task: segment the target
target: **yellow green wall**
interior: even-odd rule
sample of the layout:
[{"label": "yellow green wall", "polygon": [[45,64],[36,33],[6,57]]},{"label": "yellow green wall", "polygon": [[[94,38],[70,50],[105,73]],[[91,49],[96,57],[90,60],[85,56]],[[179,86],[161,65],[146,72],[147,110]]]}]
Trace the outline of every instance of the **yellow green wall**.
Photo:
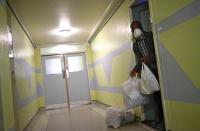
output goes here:
[{"label": "yellow green wall", "polygon": [[[198,0],[194,1],[190,0],[178,0],[174,2],[170,2],[165,0],[153,0],[149,2],[151,15],[153,22],[153,29],[156,47],[156,52],[158,55],[159,68],[160,72],[161,86],[166,123],[167,129],[178,131],[186,131],[191,130],[196,131],[200,130],[200,126],[198,126],[198,121],[200,113],[199,107],[200,99],[200,84],[199,73],[200,61],[198,61],[200,56],[199,51],[200,47],[198,43],[200,40],[198,35],[200,34],[199,26],[200,20],[199,10],[200,3]],[[123,107],[123,97],[119,90],[122,83],[128,79],[129,70],[134,63],[134,57],[132,56],[131,37],[129,30],[129,26],[128,7],[129,1],[127,0],[121,6],[105,26],[91,43],[92,60],[89,64],[90,84],[95,95],[95,99],[109,105],[117,107]],[[136,108],[136,115],[142,116],[141,108]]]},{"label": "yellow green wall", "polygon": [[[89,72],[92,72],[90,76],[90,85],[92,89],[92,93],[95,94],[95,99],[105,104],[115,107],[124,108],[124,101],[121,87],[122,83],[129,79],[129,73],[133,66],[135,61],[132,49],[132,43],[131,39],[132,39],[130,28],[129,7],[128,9],[129,1],[125,0],[120,7],[112,17],[106,24],[103,29],[102,29],[91,43],[92,59],[89,63]],[[138,117],[142,117],[142,112],[141,107],[135,108],[135,113]]]},{"label": "yellow green wall", "polygon": [[[2,106],[3,120],[5,120],[0,124],[3,124],[4,128],[5,131],[12,130],[15,128],[14,119],[13,102],[11,77],[10,65],[9,61],[8,50],[8,44],[7,19],[6,9],[5,5],[1,0],[0,3],[0,42],[0,88],[1,98],[0,98]],[[0,116],[1,118],[2,116]]]},{"label": "yellow green wall", "polygon": [[38,111],[39,107],[43,107],[44,105],[43,87],[43,83],[41,67],[41,62],[40,49],[36,48],[36,50],[33,46],[31,42],[25,33],[22,29],[20,25],[17,21],[15,17],[11,14],[11,28],[13,36],[14,54],[14,64],[15,80],[16,82],[14,91],[15,97],[14,96],[15,104],[15,110],[16,126],[19,131],[22,131],[36,113]]},{"label": "yellow green wall", "polygon": [[89,62],[89,72],[94,72],[88,74],[91,74],[90,83],[94,83],[92,88],[95,93],[95,98],[99,101],[111,106],[123,108],[124,106],[123,97],[121,87],[122,83],[129,78],[129,71],[132,64],[134,60],[133,59],[132,49],[131,34],[129,29],[130,21],[128,8],[129,0],[125,0],[120,7],[95,38],[91,43],[91,48],[93,59],[94,60]]},{"label": "yellow green wall", "polygon": [[41,52],[40,48],[35,48],[35,60],[36,80],[37,90],[39,91],[37,91],[39,107],[44,107],[45,105],[44,89],[43,77],[42,70],[41,56]]},{"label": "yellow green wall", "polygon": [[199,131],[200,129],[199,123],[200,109],[200,80],[199,76],[200,72],[199,68],[200,66],[200,60],[199,62],[200,55],[199,51],[200,47],[199,40],[200,42],[200,36],[199,38],[200,30],[199,26],[200,20],[200,8],[200,1],[196,0],[178,0],[171,2],[164,0],[151,0],[150,3],[151,15],[153,19],[153,26],[154,34],[159,56],[161,76],[163,93],[164,103],[165,107],[167,128],[173,131]]},{"label": "yellow green wall", "polygon": [[88,78],[90,82],[89,81],[90,93],[91,100],[96,100],[95,90],[94,87],[94,82],[93,84],[92,80],[94,77],[94,69],[92,65],[93,61],[93,57],[91,47],[92,46],[88,45],[86,47],[86,58],[88,70]]},{"label": "yellow green wall", "polygon": [[[171,2],[164,0],[150,0],[150,9],[153,22],[153,30],[159,61],[159,69],[161,73],[160,78],[161,78],[162,96],[164,99],[164,106],[167,128],[173,131],[199,131],[200,127],[198,122],[200,114],[200,90],[199,69],[200,65],[199,56],[199,48],[200,35],[199,25],[200,21],[199,10],[200,2],[197,0],[178,0]],[[14,121],[13,100],[11,84],[10,68],[8,55],[7,34],[7,19],[5,5],[0,1],[0,66],[1,102],[3,106],[3,114],[5,130],[10,130],[15,128],[15,122],[17,128],[22,131],[27,124],[39,108],[44,106],[43,85],[41,66],[40,49],[34,49],[30,41],[12,14],[11,16],[11,27],[13,35],[15,58],[15,71],[16,87],[14,88],[15,100],[15,111],[16,121]],[[92,42],[87,48],[88,71],[91,90],[91,96],[93,100],[97,100],[114,107],[124,107],[121,85],[128,78],[129,72],[134,63],[134,57],[132,53],[131,36],[129,28],[130,22],[128,7],[130,0],[125,0],[120,7]],[[136,111],[136,115],[141,116],[141,110],[139,107]]]}]

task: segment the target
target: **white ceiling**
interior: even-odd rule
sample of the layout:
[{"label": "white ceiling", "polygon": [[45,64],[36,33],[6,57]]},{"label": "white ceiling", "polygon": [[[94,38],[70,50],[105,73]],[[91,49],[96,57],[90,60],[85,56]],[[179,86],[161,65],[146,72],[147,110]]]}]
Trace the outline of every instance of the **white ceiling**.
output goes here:
[{"label": "white ceiling", "polygon": [[[33,40],[35,45],[37,46],[55,44],[67,43],[71,44],[76,43],[83,43],[87,42],[89,37],[93,31],[94,28],[105,11],[109,4],[111,0],[8,0],[12,7],[30,35]],[[71,31],[66,34],[62,34],[59,32],[62,25],[66,26],[61,29],[66,29],[70,28]]]}]

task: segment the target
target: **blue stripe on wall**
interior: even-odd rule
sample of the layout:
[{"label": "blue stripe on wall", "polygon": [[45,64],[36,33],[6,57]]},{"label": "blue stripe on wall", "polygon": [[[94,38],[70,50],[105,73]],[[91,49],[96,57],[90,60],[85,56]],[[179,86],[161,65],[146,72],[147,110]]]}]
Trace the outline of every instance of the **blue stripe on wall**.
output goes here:
[{"label": "blue stripe on wall", "polygon": [[[20,109],[27,106],[30,103],[34,101],[39,97],[43,96],[44,92],[43,90],[43,86],[39,83],[36,83],[36,92],[32,95],[28,97],[22,99],[19,94],[20,94],[18,89],[20,88],[18,87],[16,87],[14,93],[15,91],[15,100],[17,108],[18,109]],[[42,73],[41,69],[36,68],[31,65],[24,60],[22,59],[17,59],[16,61],[15,59],[15,64],[19,64],[19,66],[22,66],[25,72],[25,77],[28,83],[28,87],[27,87],[29,91],[30,94],[32,94],[31,90],[32,88],[32,74],[35,73],[39,73],[43,74]]]}]

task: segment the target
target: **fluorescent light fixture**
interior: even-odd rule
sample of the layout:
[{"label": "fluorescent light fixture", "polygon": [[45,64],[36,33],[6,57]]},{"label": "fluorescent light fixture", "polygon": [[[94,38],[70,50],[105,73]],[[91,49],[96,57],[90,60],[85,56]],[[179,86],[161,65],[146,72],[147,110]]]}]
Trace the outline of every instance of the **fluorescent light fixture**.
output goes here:
[{"label": "fluorescent light fixture", "polygon": [[51,32],[54,36],[55,35],[63,37],[67,37],[76,33],[80,30],[76,28],[70,26],[70,22],[66,19],[61,19],[59,25],[59,27],[55,29]]},{"label": "fluorescent light fixture", "polygon": [[71,29],[59,28],[52,30],[51,34],[64,37],[67,37],[77,33],[78,32],[80,31],[76,28],[71,28],[73,27],[69,28]]},{"label": "fluorescent light fixture", "polygon": [[64,30],[60,30],[60,32],[70,32],[72,30],[68,29],[62,29]]}]

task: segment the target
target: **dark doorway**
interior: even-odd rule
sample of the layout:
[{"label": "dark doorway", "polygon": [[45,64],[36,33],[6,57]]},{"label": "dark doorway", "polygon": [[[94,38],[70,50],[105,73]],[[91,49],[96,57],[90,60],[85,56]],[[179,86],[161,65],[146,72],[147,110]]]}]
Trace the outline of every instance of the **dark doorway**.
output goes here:
[{"label": "dark doorway", "polygon": [[[155,93],[154,94],[148,95],[150,100],[149,104],[143,106],[144,115],[144,119],[143,123],[144,123],[152,127],[159,129],[164,130],[164,122],[163,109],[161,99],[160,91]],[[140,22],[142,26],[144,31],[147,32],[152,32],[152,30],[150,16],[148,1],[149,0],[136,0],[131,7],[131,9],[132,17],[133,21],[138,21]],[[159,80],[158,75],[156,75],[156,76],[159,82]],[[158,74],[154,72],[155,71],[151,71],[155,73],[153,74]],[[137,62],[137,59],[136,60]]]}]

